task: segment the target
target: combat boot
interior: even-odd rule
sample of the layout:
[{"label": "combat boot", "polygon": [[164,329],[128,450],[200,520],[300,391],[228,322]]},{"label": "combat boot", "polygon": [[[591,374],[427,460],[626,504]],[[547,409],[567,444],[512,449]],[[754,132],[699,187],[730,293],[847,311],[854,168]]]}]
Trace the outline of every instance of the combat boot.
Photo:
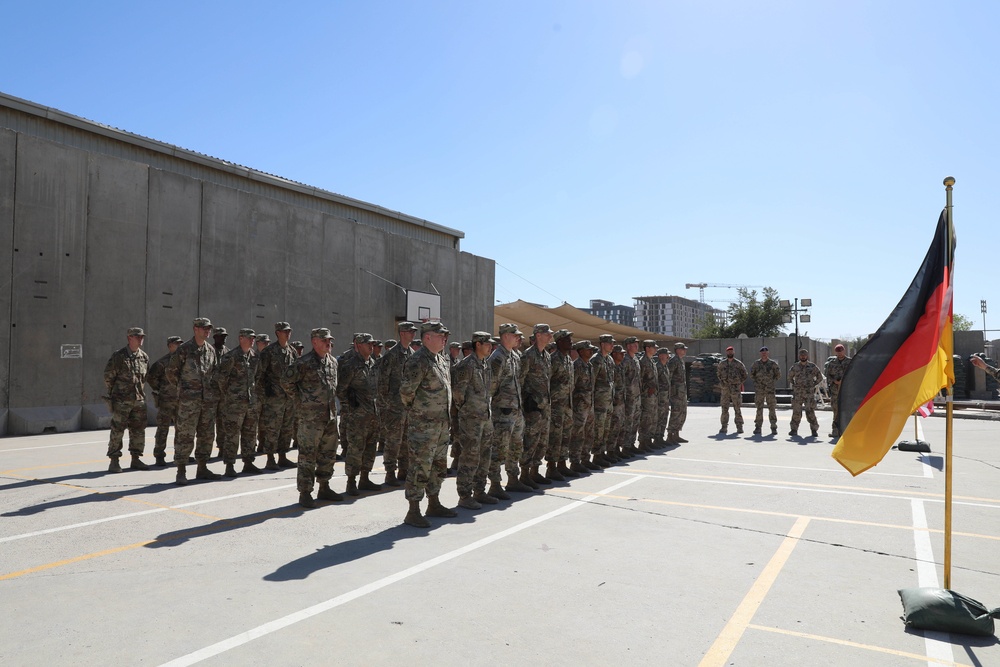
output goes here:
[{"label": "combat boot", "polygon": [[755,427],[754,432],[753,430],[753,435],[759,436],[762,434],[761,429],[761,427]]},{"label": "combat boot", "polygon": [[575,461],[570,464],[569,469],[573,472],[580,476],[585,476],[590,474],[590,469],[583,463],[579,461]]},{"label": "combat boot", "polygon": [[140,455],[132,454],[129,469],[132,470],[150,470],[149,466],[141,460]]},{"label": "combat boot", "polygon": [[737,424],[736,433],[738,434],[742,434],[744,433],[744,429],[742,424],[738,425]]},{"label": "combat boot", "polygon": [[428,498],[429,501],[425,516],[429,516],[441,518],[453,518],[458,516],[458,513],[451,509],[444,507],[440,502],[438,494],[430,495],[429,493]]},{"label": "combat boot", "polygon": [[605,459],[604,459],[602,455],[598,453],[593,455],[591,461],[600,468],[607,468],[611,466],[611,463]]},{"label": "combat boot", "polygon": [[391,468],[386,468],[385,479],[385,484],[391,487],[398,487],[401,485],[398,479],[395,474],[395,469]]},{"label": "combat boot", "polygon": [[419,500],[409,500],[409,509],[403,520],[404,524],[420,528],[429,528],[431,525],[429,521],[421,514]]},{"label": "combat boot", "polygon": [[155,458],[154,465],[157,467],[166,467],[168,464],[165,458],[165,455],[156,455]]},{"label": "combat boot", "polygon": [[545,477],[553,481],[565,481],[565,478],[558,469],[557,463],[551,461],[546,465],[546,470]]},{"label": "combat boot", "polygon": [[346,493],[351,496],[356,496],[360,495],[356,480],[356,476],[349,476],[346,489]]},{"label": "combat boot", "polygon": [[814,438],[818,437],[818,429],[814,428],[812,429],[811,430],[811,436]]},{"label": "combat boot", "polygon": [[678,431],[676,432],[675,433],[675,439],[678,444],[684,444],[690,442],[682,437],[681,438],[679,431]]},{"label": "combat boot", "polygon": [[380,491],[382,487],[381,485],[370,480],[368,471],[361,474],[361,479],[358,485],[358,488],[363,491]]},{"label": "combat boot", "polygon": [[234,478],[238,476],[235,467],[235,463],[227,463],[225,466],[225,470],[223,476],[229,478]]},{"label": "combat boot", "polygon": [[490,488],[486,494],[498,500],[510,500],[510,496],[503,488],[499,480],[491,481]]},{"label": "combat boot", "polygon": [[281,469],[275,460],[275,454],[267,454],[267,461],[264,468],[266,470],[272,471],[276,471]]},{"label": "combat boot", "polygon": [[340,501],[344,500],[342,495],[332,490],[329,484],[329,481],[320,481],[316,499],[331,501]]},{"label": "combat boot", "polygon": [[207,462],[201,461],[203,462],[198,462],[195,478],[201,480],[216,480],[220,479],[220,475],[209,470],[207,466]]},{"label": "combat boot", "polygon": [[461,496],[458,502],[458,506],[466,509],[475,510],[481,509],[482,505],[478,502],[470,495],[464,495],[466,496]]},{"label": "combat boot", "polygon": [[[536,490],[540,488],[539,484],[532,479],[530,470],[526,465],[521,471],[518,480],[521,484],[525,485],[532,490]],[[510,490],[510,486],[508,484],[508,490]]]},{"label": "combat boot", "polygon": [[561,475],[565,478],[575,478],[581,474],[571,469],[565,460],[561,460],[558,464],[557,469]]},{"label": "combat boot", "polygon": [[534,489],[521,481],[518,477],[511,473],[508,473],[508,481],[506,487],[507,492],[531,493]]},{"label": "combat boot", "polygon": [[540,466],[536,465],[531,467],[531,470],[529,474],[532,481],[539,485],[552,485],[552,480],[541,474],[539,470]]},{"label": "combat boot", "polygon": [[721,427],[718,433],[719,435],[723,435],[727,434],[728,428],[727,426],[722,426],[724,427]]},{"label": "combat boot", "polygon": [[309,509],[315,508],[316,506],[315,500],[313,498],[311,493],[307,491],[302,491],[304,492],[300,492],[299,499],[299,505],[304,508]]},{"label": "combat boot", "polygon": [[188,484],[188,481],[186,477],[186,465],[177,464],[177,470],[176,475],[175,484],[179,486],[183,486]]},{"label": "combat boot", "polygon": [[597,471],[601,470],[601,466],[595,462],[591,461],[590,456],[586,456],[581,459],[581,465],[585,467],[588,471]]},{"label": "combat boot", "polygon": [[397,479],[401,485],[405,483],[407,478],[408,472],[408,468],[404,465],[400,465],[398,469],[397,475]]},{"label": "combat boot", "polygon": [[797,428],[791,428],[788,435],[791,436],[797,436]]},{"label": "combat boot", "polygon": [[112,457],[109,464],[108,471],[110,473],[121,473],[122,469],[120,465],[118,457]]},{"label": "combat boot", "polygon": [[241,474],[256,474],[262,472],[260,468],[255,465],[251,459],[244,459]]},{"label": "combat boot", "polygon": [[293,468],[298,467],[296,463],[289,460],[287,457],[285,452],[278,453],[278,458],[277,463],[279,467],[284,468]]},{"label": "combat boot", "polygon": [[485,490],[480,490],[475,492],[473,498],[481,504],[496,504],[500,501],[498,498],[485,492]]}]

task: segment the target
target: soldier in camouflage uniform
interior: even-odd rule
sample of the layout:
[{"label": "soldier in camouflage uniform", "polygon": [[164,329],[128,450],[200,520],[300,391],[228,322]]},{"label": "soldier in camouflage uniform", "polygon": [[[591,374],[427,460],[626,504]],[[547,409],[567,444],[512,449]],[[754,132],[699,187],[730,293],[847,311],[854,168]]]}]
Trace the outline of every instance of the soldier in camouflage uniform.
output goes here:
[{"label": "soldier in camouflage uniform", "polygon": [[658,401],[657,396],[658,384],[655,354],[657,348],[656,341],[646,339],[643,343],[643,353],[639,361],[640,371],[640,419],[638,434],[640,444],[639,451],[648,453],[654,451],[653,445],[656,439],[656,426],[658,418]]},{"label": "soldier in camouflage uniform", "polygon": [[[428,321],[420,325],[421,348],[405,361],[399,393],[407,412],[407,436],[411,459],[404,492],[410,506],[403,523],[424,529],[430,525],[425,516],[448,518],[458,516],[455,511],[442,505],[439,498],[442,479],[441,471],[445,470],[450,423],[451,385],[450,363],[442,354],[449,331],[440,321]],[[426,490],[428,497],[427,515],[421,515],[420,506]]]},{"label": "soldier in camouflage uniform", "polygon": [[594,441],[590,453],[593,461],[598,464],[606,463],[610,465],[619,461],[617,442],[610,437],[614,392],[614,363],[610,355],[615,342],[612,334],[601,334],[597,351],[589,360],[593,370],[593,382]]},{"label": "soldier in camouflage uniform", "polygon": [[792,412],[790,436],[796,436],[798,427],[801,420],[803,407],[812,432],[812,437],[818,437],[818,422],[815,414],[816,400],[816,388],[823,379],[822,374],[817,366],[808,359],[808,351],[804,348],[799,351],[799,360],[789,369],[787,379],[793,392],[792,401]]},{"label": "soldier in camouflage uniform", "polygon": [[[573,438],[570,450],[571,469],[578,472],[589,470],[599,470],[603,465],[596,460],[591,461],[594,439],[594,410],[593,406],[594,386],[594,366],[590,363],[593,353],[598,349],[586,339],[572,344],[579,357],[574,361],[574,388],[572,397],[574,416]],[[610,465],[605,460],[603,467]]]},{"label": "soldier in camouflage uniform", "polygon": [[334,413],[338,371],[336,359],[329,353],[333,338],[327,328],[316,328],[311,331],[311,351],[296,359],[283,372],[279,388],[293,404],[299,419],[298,423],[299,457],[297,475],[297,486],[300,506],[307,508],[316,507],[312,494],[315,483],[320,482],[316,497],[321,500],[340,501],[344,497],[331,489],[329,483],[333,473],[338,442],[337,422],[332,417]]},{"label": "soldier in camouflage uniform", "polygon": [[405,321],[398,323],[399,343],[391,346],[387,345],[387,351],[376,364],[377,388],[376,407],[382,429],[383,449],[383,463],[386,472],[385,484],[397,488],[407,477],[408,448],[405,444],[405,411],[399,396],[399,389],[405,362],[412,353],[410,346],[418,327],[412,322]]},{"label": "soldier in camouflage uniform", "polygon": [[294,422],[294,406],[281,389],[281,380],[285,371],[297,358],[294,349],[288,343],[292,329],[288,322],[276,322],[275,327],[276,340],[260,352],[260,367],[262,395],[262,407],[258,425],[259,435],[268,459],[264,469],[275,470],[296,466],[286,457],[290,447]]},{"label": "soldier in camouflage uniform", "polygon": [[147,377],[147,382],[151,388],[157,411],[156,418],[157,428],[154,438],[154,446],[155,466],[160,467],[166,466],[166,443],[170,426],[175,423],[177,402],[177,387],[166,382],[165,370],[170,357],[184,340],[178,336],[170,336],[167,340],[168,353],[151,365]]},{"label": "soldier in camouflage uniform", "polygon": [[658,348],[657,353],[657,361],[655,365],[657,373],[657,422],[655,444],[662,446],[666,444],[664,437],[667,428],[669,413],[670,386],[668,365],[670,354],[668,348]]},{"label": "soldier in camouflage uniform", "polygon": [[261,469],[254,465],[256,438],[256,391],[259,360],[252,349],[256,333],[247,327],[239,330],[239,345],[223,355],[215,374],[215,380],[221,397],[217,414],[217,430],[219,443],[225,465],[224,477],[237,477],[235,465],[238,452],[243,460],[242,474],[260,473]]},{"label": "soldier in camouflage uniform", "polygon": [[626,419],[625,404],[627,391],[625,379],[625,350],[621,345],[617,344],[612,347],[611,356],[613,364],[613,374],[614,389],[612,407],[612,414],[609,438],[615,443],[618,449],[627,457],[635,456],[638,452],[633,446],[625,445],[625,423]]},{"label": "soldier in camouflage uniform", "polygon": [[[554,331],[546,324],[536,324],[533,328],[533,343],[521,357],[521,385],[523,393],[523,404],[525,424],[524,437],[524,450],[520,459],[521,470],[520,481],[534,488],[552,483],[551,479],[541,474],[539,469],[548,445],[550,428],[550,381],[552,372],[550,355],[544,348],[552,340]],[[558,482],[564,479],[556,472]]]},{"label": "soldier in camouflage uniform", "polygon": [[679,436],[686,420],[687,406],[687,381],[686,368],[683,360],[686,355],[687,348],[685,344],[679,342],[674,344],[674,355],[667,364],[670,378],[670,416],[668,424],[668,436],[666,442],[670,444],[681,444],[689,441]]},{"label": "soldier in camouflage uniform", "polygon": [[522,395],[520,381],[520,357],[516,350],[522,334],[514,324],[506,323],[499,326],[500,343],[488,359],[492,377],[491,406],[493,425],[493,434],[489,475],[491,483],[488,493],[501,500],[510,499],[501,485],[501,462],[505,465],[508,476],[506,491],[521,492],[530,492],[534,489],[520,481],[519,463],[523,445],[524,419],[522,411]]},{"label": "soldier in camouflage uniform", "polygon": [[[625,355],[623,362],[623,366],[625,373],[626,393],[625,400],[625,419],[624,424],[625,432],[624,441],[627,446],[635,448],[637,440],[637,435],[641,414],[641,384],[640,379],[641,371],[637,354],[639,346],[638,337],[631,336],[624,339]],[[637,451],[646,451],[640,446]]]},{"label": "soldier in camouflage uniform", "polygon": [[186,469],[187,461],[193,450],[197,464],[196,479],[217,480],[220,476],[207,468],[207,462],[211,454],[213,436],[212,427],[219,399],[217,388],[212,380],[218,363],[213,346],[206,342],[213,326],[208,318],[196,318],[193,323],[193,338],[180,345],[170,359],[165,372],[167,381],[177,386],[178,394],[174,457],[177,470],[175,484],[187,485]]},{"label": "soldier in camouflage uniform", "polygon": [[832,429],[828,437],[835,438],[840,436],[839,425],[839,391],[845,373],[851,362],[851,358],[846,356],[845,345],[839,344],[834,347],[835,356],[827,361],[825,370],[833,413]]},{"label": "soldier in camouflage uniform", "polygon": [[574,382],[574,374],[573,361],[569,354],[572,343],[572,332],[565,329],[561,329],[554,334],[554,348],[550,355],[552,372],[550,380],[550,398],[551,414],[546,476],[553,479],[553,472],[565,477],[577,477],[578,473],[572,470],[568,463],[570,446],[573,436],[573,420],[572,397]]},{"label": "soldier in camouflage uniform", "polygon": [[114,353],[107,363],[104,372],[104,380],[107,391],[106,397],[111,413],[111,429],[107,454],[110,459],[109,472],[116,473],[123,472],[119,462],[122,453],[124,429],[129,430],[129,451],[131,455],[130,470],[149,470],[148,466],[140,458],[144,452],[145,432],[147,421],[147,412],[144,389],[148,368],[148,356],[141,348],[145,335],[140,327],[132,327],[127,330],[127,345]]},{"label": "soldier in camouflage uniform", "polygon": [[739,360],[735,359],[735,352],[732,345],[726,348],[726,359],[717,365],[716,370],[721,389],[720,401],[721,405],[721,427],[719,433],[723,434],[727,433],[729,420],[729,406],[732,405],[737,434],[742,434],[744,422],[741,410],[742,400],[742,386],[748,375],[745,365]]},{"label": "soldier in camouflage uniform", "polygon": [[[371,356],[373,337],[370,333],[356,333],[353,339],[354,349],[352,354],[345,355],[343,363],[339,365],[337,394],[342,410],[342,418],[346,423],[347,446],[346,450],[347,494],[354,496],[359,495],[359,490],[378,491],[382,487],[369,478],[374,464],[378,425],[375,402],[376,390],[375,363]],[[361,479],[359,484],[357,478],[360,473]]]},{"label": "soldier in camouflage uniform", "polygon": [[492,352],[491,335],[487,332],[478,331],[473,334],[474,353],[462,359],[453,369],[452,378],[453,387],[452,396],[458,419],[458,437],[461,452],[458,464],[457,479],[457,489],[459,496],[458,506],[469,509],[480,509],[483,504],[495,504],[499,501],[485,492],[491,457],[490,446],[493,434],[490,407],[490,393],[492,385],[491,369],[485,361]]},{"label": "soldier in camouflage uniform", "polygon": [[775,435],[777,431],[776,402],[775,389],[776,383],[782,378],[778,363],[769,358],[769,351],[767,346],[760,348],[760,358],[753,363],[750,370],[750,376],[754,383],[755,393],[755,404],[756,410],[754,435],[760,435],[763,422],[763,410],[766,403],[768,409],[771,435]]},{"label": "soldier in camouflage uniform", "polygon": [[258,356],[258,366],[256,390],[255,394],[256,398],[255,407],[255,427],[257,430],[257,442],[256,453],[261,454],[265,453],[263,442],[261,438],[259,425],[263,402],[263,389],[262,374],[259,367],[259,355],[270,343],[270,338],[268,334],[256,334],[255,339],[255,355]]}]

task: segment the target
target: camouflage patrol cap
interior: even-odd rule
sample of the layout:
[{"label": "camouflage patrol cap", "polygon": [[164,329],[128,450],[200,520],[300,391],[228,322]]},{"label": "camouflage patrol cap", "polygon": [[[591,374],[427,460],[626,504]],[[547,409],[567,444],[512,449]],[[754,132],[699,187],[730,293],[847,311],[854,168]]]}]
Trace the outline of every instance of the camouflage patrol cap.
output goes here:
[{"label": "camouflage patrol cap", "polygon": [[287,322],[281,321],[275,323],[274,328],[275,331],[291,331],[292,329],[291,325]]},{"label": "camouflage patrol cap", "polygon": [[383,341],[379,339],[375,339],[373,342],[374,345],[379,346],[383,346]]},{"label": "camouflage patrol cap", "polygon": [[682,349],[687,349],[687,346],[682,342],[675,342],[674,347],[675,350]]},{"label": "camouflage patrol cap", "polygon": [[564,338],[572,336],[573,332],[566,329],[560,329],[554,333],[554,340],[560,340]]},{"label": "camouflage patrol cap", "polygon": [[523,334],[518,328],[516,324],[510,323],[504,323],[499,326],[499,335],[508,334],[512,334],[519,335],[523,336]]},{"label": "camouflage patrol cap", "polygon": [[477,331],[472,334],[472,343],[483,343],[492,342],[493,339],[491,334],[489,332],[481,331]]},{"label": "camouflage patrol cap", "polygon": [[204,328],[212,326],[211,322],[209,318],[198,317],[193,320],[193,326],[197,328]]},{"label": "camouflage patrol cap", "polygon": [[127,336],[145,336],[144,330],[140,327],[132,327],[127,330]]},{"label": "camouflage patrol cap", "polygon": [[241,328],[238,335],[241,337],[253,338],[257,335],[254,330],[250,328]]},{"label": "camouflage patrol cap", "polygon": [[415,338],[411,343],[410,346],[418,348],[422,347],[422,342],[419,338]]},{"label": "camouflage patrol cap", "polygon": [[767,346],[762,346],[759,351],[762,352],[770,351],[769,350]]},{"label": "camouflage patrol cap", "polygon": [[263,342],[268,343],[270,342],[270,338],[268,334],[264,333],[260,334],[256,334],[255,338],[257,342]]},{"label": "camouflage patrol cap", "polygon": [[612,334],[601,334],[598,339],[600,343],[612,343],[612,344],[616,342]]},{"label": "camouflage patrol cap", "polygon": [[322,328],[318,328],[312,329],[311,334],[311,338],[319,338],[332,340],[333,338],[328,328]]},{"label": "camouflage patrol cap", "polygon": [[360,332],[362,333],[355,333],[353,337],[353,342],[362,344],[374,342],[374,337],[369,333]]},{"label": "camouflage patrol cap", "polygon": [[406,321],[402,321],[397,326],[397,330],[401,332],[416,332],[418,328],[417,325],[412,322]]},{"label": "camouflage patrol cap", "polygon": [[295,340],[297,341],[292,341],[288,344],[290,345],[294,348],[301,351],[304,347],[304,345],[301,341]]},{"label": "camouflage patrol cap", "polygon": [[386,349],[390,349],[396,346],[399,342],[394,339],[389,339],[385,341],[384,346]]},{"label": "camouflage patrol cap", "polygon": [[452,349],[461,349],[462,343],[461,343],[457,341],[453,341],[449,343],[449,348]]},{"label": "camouflage patrol cap", "polygon": [[590,340],[582,340],[573,344],[573,349],[578,351],[585,350],[597,350],[598,348],[592,344]]},{"label": "camouflage patrol cap", "polygon": [[463,351],[466,350],[472,350],[474,349],[474,345],[473,341],[469,340],[470,341],[463,341],[461,344],[461,348]]},{"label": "camouflage patrol cap", "polygon": [[220,327],[214,327],[213,332],[213,336],[222,335],[228,336],[228,334],[227,330],[223,327],[219,326]]},{"label": "camouflage patrol cap", "polygon": [[638,343],[638,338],[635,336],[629,336],[624,339],[623,342],[624,345],[630,345],[628,344]]},{"label": "camouflage patrol cap", "polygon": [[169,336],[166,341],[168,345],[176,343],[179,344],[184,342],[183,338],[179,336]]},{"label": "camouflage patrol cap", "polygon": [[420,335],[422,336],[428,333],[449,334],[449,330],[439,321],[428,321],[422,323],[420,327]]},{"label": "camouflage patrol cap", "polygon": [[800,355],[804,354],[808,355],[809,353],[807,349],[805,348],[803,348],[798,351],[799,356]]},{"label": "camouflage patrol cap", "polygon": [[648,348],[653,347],[654,349],[657,345],[655,340],[647,339],[643,341],[643,346],[644,348]]},{"label": "camouflage patrol cap", "polygon": [[545,349],[550,352],[556,348],[556,346],[555,342],[550,342],[546,344]]},{"label": "camouflage patrol cap", "polygon": [[666,348],[664,347],[662,347],[658,349],[657,348],[656,355],[665,354],[669,355],[670,351]]},{"label": "camouflage patrol cap", "polygon": [[541,323],[534,325],[532,334],[545,333],[554,333],[548,324]]},{"label": "camouflage patrol cap", "polygon": [[612,354],[617,353],[624,353],[625,351],[622,345],[618,344],[615,344],[612,348]]}]

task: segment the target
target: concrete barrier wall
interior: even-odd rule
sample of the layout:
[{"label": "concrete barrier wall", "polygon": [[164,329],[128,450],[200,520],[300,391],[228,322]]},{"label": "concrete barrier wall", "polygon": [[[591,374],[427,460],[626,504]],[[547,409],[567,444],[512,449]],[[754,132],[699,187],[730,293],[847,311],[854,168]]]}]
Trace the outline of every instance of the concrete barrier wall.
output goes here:
[{"label": "concrete barrier wall", "polygon": [[[456,340],[468,339],[474,329],[491,329],[493,313],[494,262],[447,247],[395,234],[338,216],[186,175],[12,131],[0,129],[0,257],[11,257],[11,272],[0,279],[0,433],[20,434],[107,427],[109,419],[104,401],[103,369],[111,353],[126,344],[126,328],[141,325],[148,333],[145,348],[152,362],[164,354],[168,335],[191,336],[192,318],[201,315],[230,330],[229,346],[235,345],[238,328],[249,326],[272,335],[275,321],[290,321],[294,337],[309,345],[309,329],[327,325],[336,337],[335,351],[349,347],[354,331],[369,331],[379,338],[395,337],[395,322],[405,315],[405,296],[400,289],[362,269],[413,290],[442,292],[442,316]],[[82,358],[60,358],[64,344],[82,345]]]}]

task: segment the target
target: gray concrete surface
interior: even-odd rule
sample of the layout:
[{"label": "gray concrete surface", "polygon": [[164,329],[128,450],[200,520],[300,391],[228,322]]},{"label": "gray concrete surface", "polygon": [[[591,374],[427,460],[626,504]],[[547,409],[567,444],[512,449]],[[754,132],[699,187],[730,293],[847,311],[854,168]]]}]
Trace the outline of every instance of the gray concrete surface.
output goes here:
[{"label": "gray concrete surface", "polygon": [[[172,469],[105,474],[106,431],[0,439],[0,601],[0,664],[9,665],[148,664],[265,665],[359,664],[746,665],[1000,665],[997,640],[944,635],[935,639],[904,629],[896,588],[941,584],[942,565],[944,418],[922,420],[922,435],[935,450],[929,455],[891,451],[878,467],[854,479],[830,458],[830,441],[787,438],[789,410],[780,410],[779,437],[718,436],[718,407],[690,406],[685,445],[479,511],[465,511],[424,531],[400,525],[407,506],[399,489],[301,511],[295,503],[294,470],[175,488]],[[996,556],[1000,532],[998,423],[960,418],[954,422],[956,448],[952,588],[992,606],[1000,605],[1000,571]],[[457,502],[453,478],[441,493],[446,505]],[[337,463],[333,488],[344,489],[343,463]],[[829,429],[830,412],[819,415],[823,434]]]}]

